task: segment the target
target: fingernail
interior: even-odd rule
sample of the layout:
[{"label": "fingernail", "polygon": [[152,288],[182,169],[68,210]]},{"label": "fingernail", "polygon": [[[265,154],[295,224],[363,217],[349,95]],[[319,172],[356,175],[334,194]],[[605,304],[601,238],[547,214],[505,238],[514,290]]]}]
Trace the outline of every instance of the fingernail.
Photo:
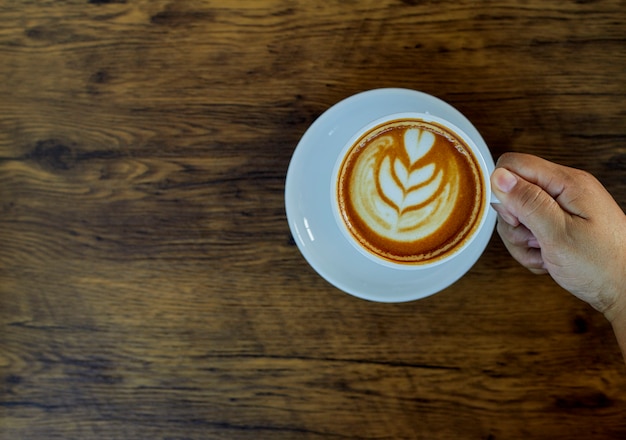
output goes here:
[{"label": "fingernail", "polygon": [[511,191],[514,187],[518,181],[516,176],[508,170],[504,168],[498,168],[494,177],[494,183],[497,188],[502,192],[507,193]]}]

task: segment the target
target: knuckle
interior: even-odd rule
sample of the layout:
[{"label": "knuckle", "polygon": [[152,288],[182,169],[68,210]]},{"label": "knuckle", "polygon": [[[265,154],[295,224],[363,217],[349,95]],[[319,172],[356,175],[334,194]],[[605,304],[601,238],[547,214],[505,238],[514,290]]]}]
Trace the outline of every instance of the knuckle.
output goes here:
[{"label": "knuckle", "polygon": [[582,189],[590,186],[595,186],[598,182],[596,178],[589,172],[584,170],[572,168],[568,168],[563,173],[561,177],[568,187],[576,187]]},{"label": "knuckle", "polygon": [[533,185],[526,185],[519,198],[522,211],[529,216],[535,214],[538,210],[549,207],[550,199],[546,195],[546,194],[540,187]]},{"label": "knuckle", "polygon": [[583,216],[587,206],[599,197],[598,188],[602,187],[597,179],[590,173],[586,171],[577,169],[569,169],[562,175],[562,180],[566,189],[557,197],[557,201],[562,205],[567,212],[578,215]]},{"label": "knuckle", "polygon": [[573,169],[572,177],[576,180],[581,180],[587,183],[593,182],[597,181],[595,177],[589,172],[585,170],[577,169]]}]

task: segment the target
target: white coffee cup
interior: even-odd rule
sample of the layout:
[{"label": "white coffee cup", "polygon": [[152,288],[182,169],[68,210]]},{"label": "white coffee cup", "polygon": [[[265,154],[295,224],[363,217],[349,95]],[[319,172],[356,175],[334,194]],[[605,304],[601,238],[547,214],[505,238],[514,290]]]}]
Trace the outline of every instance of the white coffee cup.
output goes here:
[{"label": "white coffee cup", "polygon": [[[420,270],[432,268],[460,256],[466,249],[470,247],[486,223],[487,215],[491,202],[498,202],[493,200],[489,179],[489,170],[482,154],[473,139],[457,126],[442,118],[427,113],[406,112],[386,115],[369,123],[356,132],[345,145],[338,157],[331,175],[331,204],[335,220],[342,235],[358,252],[373,262],[386,267],[403,270]],[[346,156],[363,136],[378,127],[398,120],[417,120],[440,127],[446,132],[451,133],[469,153],[474,158],[480,173],[482,199],[475,223],[471,228],[471,233],[460,243],[436,258],[418,262],[399,262],[388,259],[373,252],[357,240],[346,223],[341,212],[337,188],[339,175]]]}]

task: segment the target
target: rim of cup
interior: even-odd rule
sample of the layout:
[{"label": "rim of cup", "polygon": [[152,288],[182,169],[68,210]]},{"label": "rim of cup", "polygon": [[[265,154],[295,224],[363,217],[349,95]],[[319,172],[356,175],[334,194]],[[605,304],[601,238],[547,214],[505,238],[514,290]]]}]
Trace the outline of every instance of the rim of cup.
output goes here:
[{"label": "rim of cup", "polygon": [[[370,122],[357,131],[346,143],[342,148],[334,166],[331,176],[331,207],[335,221],[343,237],[361,254],[371,261],[386,267],[403,270],[421,270],[433,268],[461,256],[464,250],[470,247],[484,226],[488,216],[489,204],[492,198],[488,167],[482,154],[473,139],[457,126],[445,119],[428,113],[416,112],[399,112],[384,116]],[[345,223],[340,212],[337,194],[337,178],[346,155],[357,141],[367,132],[385,123],[402,119],[414,119],[429,123],[434,123],[442,126],[460,138],[469,148],[471,153],[478,162],[484,190],[483,195],[484,199],[479,222],[470,236],[461,244],[444,256],[431,261],[423,262],[403,263],[391,261],[375,255],[363,247],[352,235]]]}]

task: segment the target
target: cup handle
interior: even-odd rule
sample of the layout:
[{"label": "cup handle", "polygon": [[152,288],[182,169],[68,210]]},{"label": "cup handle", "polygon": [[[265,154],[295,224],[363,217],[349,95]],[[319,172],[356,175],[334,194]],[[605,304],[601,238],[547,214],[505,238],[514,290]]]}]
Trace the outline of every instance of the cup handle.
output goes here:
[{"label": "cup handle", "polygon": [[492,205],[497,204],[501,204],[500,200],[492,193],[491,192],[490,199],[490,204]]}]

